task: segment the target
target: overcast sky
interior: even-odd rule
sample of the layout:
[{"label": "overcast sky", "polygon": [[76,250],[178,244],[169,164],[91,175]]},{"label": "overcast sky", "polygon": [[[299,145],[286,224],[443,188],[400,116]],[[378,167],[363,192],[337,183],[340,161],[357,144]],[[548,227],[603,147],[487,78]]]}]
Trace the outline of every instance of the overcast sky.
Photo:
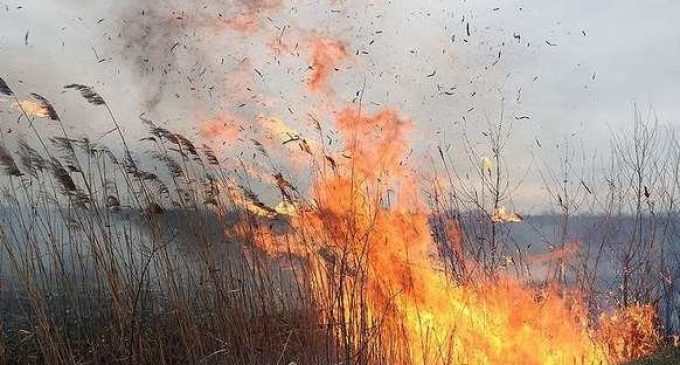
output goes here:
[{"label": "overcast sky", "polygon": [[[305,90],[304,85],[309,63],[304,52],[276,56],[268,45],[278,37],[293,45],[314,34],[346,42],[352,56],[339,64],[330,81],[336,103],[349,103],[366,81],[365,101],[370,109],[392,106],[415,122],[414,145],[421,152],[439,143],[455,153],[462,147],[463,116],[472,135],[489,120],[496,120],[502,108],[513,123],[513,141],[508,150],[519,171],[539,160],[554,161],[565,138],[591,152],[606,153],[611,132],[630,126],[634,101],[645,110],[652,106],[663,123],[680,124],[680,45],[680,2],[671,0],[477,1],[282,1],[172,1],[0,0],[0,75],[20,93],[38,92],[50,98],[75,134],[95,136],[107,130],[106,118],[73,96],[62,94],[61,87],[73,81],[94,86],[109,102],[130,135],[142,135],[142,128],[137,116],[142,113],[194,137],[200,121],[225,112],[246,119],[264,114],[278,116],[301,128],[307,107],[321,102]],[[532,175],[514,200],[525,209],[544,209],[537,199],[541,183]],[[257,15],[257,32],[242,33],[224,26],[224,20],[252,11]],[[2,128],[16,128],[16,109],[0,103]]]}]

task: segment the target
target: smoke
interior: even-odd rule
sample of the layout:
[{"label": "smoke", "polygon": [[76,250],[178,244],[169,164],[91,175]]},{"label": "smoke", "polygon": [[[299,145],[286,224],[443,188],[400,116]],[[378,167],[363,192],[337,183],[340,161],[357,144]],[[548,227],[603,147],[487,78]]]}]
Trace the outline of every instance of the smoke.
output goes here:
[{"label": "smoke", "polygon": [[218,82],[228,66],[238,59],[233,49],[220,49],[218,45],[224,44],[224,31],[227,27],[231,28],[240,19],[248,18],[249,32],[254,32],[261,16],[272,13],[280,5],[280,1],[264,0],[209,1],[200,3],[180,1],[161,2],[152,0],[140,2],[131,2],[122,7],[116,3],[117,18],[113,23],[118,25],[117,33],[121,42],[113,42],[111,52],[121,56],[143,89],[144,99],[142,103],[147,110],[152,112],[164,103],[177,103],[177,99],[187,97],[198,100],[224,95],[227,91],[224,84]]},{"label": "smoke", "polygon": [[164,96],[168,85],[178,83],[177,73],[181,69],[178,56],[179,52],[177,48],[183,39],[184,47],[191,44],[184,29],[180,14],[173,18],[153,7],[147,7],[141,10],[131,6],[122,17],[121,23],[122,49],[120,53],[132,68],[135,74],[140,80],[140,85],[145,85],[147,98],[144,103],[147,108],[152,109],[156,107]]},{"label": "smoke", "polygon": [[[455,155],[464,125],[470,136],[481,136],[481,130],[503,110],[506,118],[516,125],[508,152],[519,165],[532,164],[530,154],[545,156],[553,163],[559,162],[556,148],[567,134],[583,140],[588,152],[609,138],[610,129],[630,120],[626,106],[632,97],[641,96],[661,111],[672,113],[676,108],[671,96],[677,81],[666,62],[676,59],[680,48],[669,41],[676,32],[670,10],[652,6],[641,9],[632,1],[623,1],[608,12],[585,12],[586,0],[555,7],[540,1],[512,1],[502,5],[480,2],[447,3],[445,7],[436,2],[365,2],[356,0],[311,2],[274,0],[134,1],[96,2],[80,0],[22,0],[19,7],[8,4],[0,8],[0,57],[5,61],[0,75],[23,97],[35,91],[52,101],[68,125],[80,122],[77,133],[96,135],[109,123],[82,107],[79,99],[60,95],[62,86],[75,82],[95,87],[119,116],[127,133],[138,136],[143,132],[137,117],[140,113],[184,132],[204,121],[228,114],[249,122],[260,115],[280,117],[299,129],[311,104],[323,123],[328,123],[329,108],[317,102],[331,91],[340,102],[350,102],[365,85],[363,103],[368,109],[395,104],[417,124],[416,152],[438,143]],[[309,51],[312,37],[341,41],[348,56],[339,63],[338,53],[330,55],[327,69],[316,67]],[[316,92],[309,89],[316,71],[330,71],[327,85]],[[535,201],[540,181],[526,181],[534,187],[523,192],[525,202]],[[15,122],[16,110],[0,104],[0,118]],[[611,23],[630,24],[647,19],[638,27],[623,27],[625,34],[611,31]],[[631,44],[645,45],[646,52],[632,52]],[[660,36],[649,38],[637,30],[645,29]],[[625,74],[628,87],[620,87],[620,76]],[[646,54],[658,54],[653,66]]]}]

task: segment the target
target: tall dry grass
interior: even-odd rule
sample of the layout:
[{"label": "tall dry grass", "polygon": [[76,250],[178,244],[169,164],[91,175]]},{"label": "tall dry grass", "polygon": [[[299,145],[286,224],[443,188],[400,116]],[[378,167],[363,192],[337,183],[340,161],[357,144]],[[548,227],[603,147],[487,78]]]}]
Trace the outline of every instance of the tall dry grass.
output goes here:
[{"label": "tall dry grass", "polygon": [[[4,134],[0,148],[0,164],[4,171],[0,231],[0,363],[92,364],[96,363],[389,364],[409,356],[399,338],[381,338],[380,317],[370,312],[362,294],[368,270],[362,266],[354,267],[336,257],[331,269],[321,272],[305,264],[305,256],[293,253],[275,259],[261,252],[257,241],[263,225],[272,230],[291,230],[286,217],[261,202],[251,188],[232,171],[243,166],[225,166],[213,150],[141,117],[150,134],[142,140],[151,147],[146,155],[137,155],[131,148],[114,113],[103,97],[87,86],[72,83],[65,89],[79,92],[86,101],[107,115],[119,143],[115,149],[70,135],[50,101],[33,93],[41,117],[51,119],[58,132],[46,137],[31,124],[36,116],[21,107],[25,123],[29,123],[30,139],[13,143]],[[586,203],[575,204],[569,197],[589,196],[592,212],[601,209],[605,227],[617,217],[633,215],[636,228],[630,241],[588,244],[598,252],[587,252],[570,263],[559,261],[554,268],[555,280],[566,284],[571,277],[586,294],[595,314],[600,294],[594,283],[602,277],[601,258],[605,249],[615,253],[623,284],[613,296],[623,307],[633,302],[661,302],[665,290],[673,293],[679,273],[672,270],[671,235],[658,247],[656,232],[674,225],[675,203],[651,204],[645,190],[668,199],[678,186],[677,163],[661,164],[638,159],[645,138],[652,138],[638,129],[630,145],[620,139],[615,146],[628,147],[611,171],[620,181],[629,175],[624,166],[637,173],[632,185],[613,184],[611,189],[596,196],[581,178],[577,194],[565,194],[574,188],[565,185],[560,196],[563,228],[555,240],[562,244],[569,239],[569,217]],[[514,186],[502,152],[509,135],[500,122],[488,131],[492,165],[478,169],[477,184],[464,185],[449,156],[439,149],[439,163],[445,179],[434,181],[430,190],[433,232],[453,281],[462,282],[493,276],[510,266],[522,276],[529,253],[512,244],[512,228],[491,218],[510,199]],[[298,193],[279,171],[273,175],[284,198]],[[478,164],[483,154],[467,139],[467,154],[471,163]],[[668,179],[661,189],[645,179],[661,170]],[[22,105],[12,89],[0,78],[0,93]],[[300,243],[322,239],[304,232],[288,232]],[[452,235],[463,237],[459,248],[451,249]],[[653,166],[652,172],[642,168],[644,162]],[[650,224],[650,217],[668,217]],[[465,265],[472,260],[480,264],[473,268]],[[632,212],[625,207],[633,196]],[[546,178],[546,184],[564,180]],[[669,143],[679,152],[674,139]],[[661,274],[665,281],[654,281]],[[517,260],[509,265],[507,257]]]},{"label": "tall dry grass", "polygon": [[[83,138],[70,137],[50,101],[36,94],[33,98],[60,132],[52,136],[43,136],[32,125],[35,116],[22,109],[26,123],[31,123],[31,141],[18,140],[16,154],[8,150],[9,139],[3,138],[0,160],[5,173],[0,231],[2,275],[0,309],[0,363],[39,363],[62,364],[87,363],[320,363],[335,357],[335,350],[303,279],[292,277],[288,269],[261,254],[252,244],[224,234],[238,221],[246,229],[273,222],[240,208],[233,200],[256,199],[246,187],[231,179],[210,147],[196,145],[187,138],[144,120],[150,131],[146,141],[153,146],[149,158],[164,169],[159,172],[145,171],[129,146],[113,113],[102,97],[84,85],[69,85],[65,89],[74,89],[109,116],[121,147],[117,152]],[[1,93],[17,98],[3,80]]]}]

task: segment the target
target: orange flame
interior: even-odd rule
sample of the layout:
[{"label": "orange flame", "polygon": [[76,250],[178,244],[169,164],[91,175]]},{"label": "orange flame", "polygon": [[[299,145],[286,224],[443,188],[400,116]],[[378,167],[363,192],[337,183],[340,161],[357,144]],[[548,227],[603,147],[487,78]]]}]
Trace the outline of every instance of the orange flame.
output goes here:
[{"label": "orange flame", "polygon": [[226,20],[226,25],[232,30],[243,33],[252,34],[257,32],[261,29],[260,18],[270,14],[282,4],[282,0],[241,0],[242,9],[239,13]]},{"label": "orange flame", "polygon": [[517,223],[523,220],[522,216],[515,212],[508,211],[505,207],[499,207],[493,211],[491,218],[492,222],[499,223]]},{"label": "orange flame", "polygon": [[573,258],[580,252],[581,248],[581,242],[577,241],[571,241],[566,243],[562,246],[553,248],[549,253],[538,254],[532,255],[528,257],[528,261],[532,264],[537,265],[542,265],[549,264],[562,261],[567,261]]},{"label": "orange flame", "polygon": [[[360,315],[352,305],[357,299],[357,292],[365,293],[370,321],[379,328],[380,338],[392,341],[392,363],[480,364],[603,364],[608,362],[605,353],[590,336],[584,314],[578,302],[570,303],[554,290],[544,290],[540,296],[509,278],[474,284],[455,284],[439,269],[432,250],[434,246],[428,224],[428,211],[417,203],[413,186],[400,159],[406,150],[404,134],[410,127],[410,122],[399,117],[395,112],[386,110],[368,118],[348,109],[338,114],[337,125],[347,138],[346,147],[352,159],[341,171],[332,177],[318,178],[314,185],[314,203],[294,212],[291,224],[293,231],[292,236],[282,237],[265,228],[258,231],[256,243],[272,255],[292,254],[307,258],[316,271],[331,273],[331,278],[321,279],[316,288],[320,293],[333,293],[327,300],[326,307],[334,307],[340,296],[343,309],[334,312],[341,322],[349,322],[360,328]],[[385,195],[381,192],[387,181],[400,185],[402,192],[394,204],[386,204]],[[341,278],[355,288],[340,292],[328,282]],[[304,237],[316,237],[312,242]]]},{"label": "orange flame", "polygon": [[616,363],[622,363],[629,360],[641,358],[651,354],[657,350],[661,342],[661,337],[658,330],[656,313],[652,305],[644,305],[637,304],[623,308],[611,314],[602,315],[600,319],[600,326],[598,330],[597,337],[605,347],[610,359]]},{"label": "orange flame", "polygon": [[47,108],[44,104],[28,99],[24,100],[19,100],[16,105],[20,109],[24,112],[30,117],[37,118],[49,118],[49,112]]},{"label": "orange flame", "polygon": [[201,123],[199,127],[199,133],[203,138],[210,139],[218,139],[224,142],[234,142],[239,136],[241,129],[236,122],[229,118],[225,117],[219,117],[213,119],[207,120]]},{"label": "orange flame", "polygon": [[313,91],[320,91],[326,86],[329,75],[339,62],[348,56],[345,44],[337,40],[325,38],[316,38],[310,41],[311,53],[311,64],[312,74],[308,82],[309,89]]},{"label": "orange flame", "polygon": [[[277,117],[257,116],[251,130],[258,138],[253,140],[262,151],[299,149],[298,154],[285,153],[294,168],[312,160],[316,165],[330,163],[333,174],[319,168],[311,184],[310,201],[305,201],[284,193],[280,203],[268,207],[254,193],[230,182],[226,190],[236,205],[253,217],[288,220],[287,230],[274,229],[272,224],[252,224],[245,220],[234,226],[234,232],[272,256],[294,255],[306,260],[314,302],[334,335],[355,354],[370,348],[384,355],[379,362],[397,364],[464,364],[479,365],[508,364],[549,365],[618,363],[647,354],[660,343],[653,308],[645,306],[631,307],[600,319],[600,327],[595,331],[578,297],[563,288],[529,288],[508,275],[499,274],[491,280],[455,282],[446,274],[436,252],[429,224],[430,211],[420,202],[416,181],[403,159],[408,151],[407,133],[413,127],[410,121],[389,108],[368,116],[348,107],[336,114],[336,125],[344,138],[343,158],[332,159],[323,144],[305,140],[300,133]],[[312,73],[306,84],[313,93],[327,89],[329,75],[341,61],[348,57],[346,45],[337,40],[318,37],[309,41]],[[222,117],[202,123],[199,133],[206,138],[234,141],[244,129],[230,118]],[[473,270],[478,264],[465,255],[460,224],[451,220],[445,227],[456,260]],[[231,20],[231,27],[246,32],[255,32],[258,26],[258,6],[253,6]],[[579,250],[577,245],[568,245],[547,255],[529,258],[540,264],[567,258]],[[498,206],[490,215],[493,223],[516,223],[524,219],[517,213]],[[282,187],[275,175],[258,172],[251,164],[241,161],[241,167],[247,175]],[[250,66],[244,61],[233,77],[237,81],[246,83]],[[495,168],[492,160],[484,157],[480,167],[483,176],[490,176]],[[277,0],[262,0],[253,4],[279,4]],[[284,46],[280,32],[276,51]]]}]

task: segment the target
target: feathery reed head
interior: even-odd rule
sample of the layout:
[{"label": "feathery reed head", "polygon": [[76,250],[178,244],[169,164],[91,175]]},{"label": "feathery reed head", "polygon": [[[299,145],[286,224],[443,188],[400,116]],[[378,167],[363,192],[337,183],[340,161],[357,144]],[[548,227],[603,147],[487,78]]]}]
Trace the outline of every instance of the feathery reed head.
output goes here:
[{"label": "feathery reed head", "polygon": [[106,103],[102,96],[96,92],[90,87],[85,85],[73,83],[65,86],[64,85],[64,89],[71,89],[79,91],[81,93],[82,97],[86,99],[90,104],[97,105],[105,105]]},{"label": "feathery reed head", "polygon": [[23,175],[17,166],[13,157],[7,149],[0,143],[0,164],[6,174],[10,176],[19,177]]},{"label": "feathery reed head", "polygon": [[20,139],[18,143],[19,147],[19,155],[20,161],[26,172],[35,178],[38,177],[37,173],[42,171],[46,169],[48,164],[44,157],[34,149],[24,140]]},{"label": "feathery reed head", "polygon": [[39,102],[42,109],[46,112],[46,116],[50,119],[56,121],[60,121],[60,118],[53,106],[47,99],[40,95],[36,93],[31,93],[31,96]]},{"label": "feathery reed head", "polygon": [[6,82],[1,78],[0,79],[0,94],[7,96],[14,96],[14,92],[10,89]]}]

